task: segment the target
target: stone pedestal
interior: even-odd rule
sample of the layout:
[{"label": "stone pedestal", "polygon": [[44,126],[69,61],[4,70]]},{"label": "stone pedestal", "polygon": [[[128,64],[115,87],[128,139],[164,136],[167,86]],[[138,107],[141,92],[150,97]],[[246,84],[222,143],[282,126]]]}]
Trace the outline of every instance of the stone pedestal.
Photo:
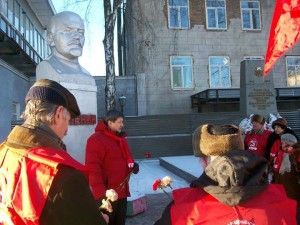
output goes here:
[{"label": "stone pedestal", "polygon": [[89,136],[94,132],[97,121],[97,87],[95,81],[93,77],[89,75],[71,74],[51,74],[51,76],[47,76],[48,72],[47,74],[41,67],[38,67],[37,72],[37,79],[50,79],[56,81],[66,88],[74,95],[76,99],[81,112],[81,116],[75,119],[70,123],[67,134],[63,140],[67,147],[67,150],[70,155],[78,161],[84,164],[85,160],[85,152],[86,142]]},{"label": "stone pedestal", "polygon": [[242,117],[247,117],[252,114],[259,114],[264,115],[267,119],[270,113],[276,115],[277,113],[276,95],[275,93],[273,75],[271,71],[266,77],[262,77],[263,71],[263,60],[245,60],[241,62],[241,68],[240,75],[241,73],[240,82],[240,112]]},{"label": "stone pedestal", "polygon": [[127,198],[127,216],[134,216],[145,211],[147,208],[147,198],[144,194],[140,194],[136,196],[134,196]]}]

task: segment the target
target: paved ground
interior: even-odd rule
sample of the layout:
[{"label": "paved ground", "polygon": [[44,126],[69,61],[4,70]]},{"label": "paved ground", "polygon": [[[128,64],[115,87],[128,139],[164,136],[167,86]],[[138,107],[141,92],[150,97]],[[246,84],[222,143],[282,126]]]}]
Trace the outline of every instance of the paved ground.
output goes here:
[{"label": "paved ground", "polygon": [[155,221],[157,221],[160,217],[165,207],[169,204],[170,200],[170,199],[166,194],[162,193],[160,194],[149,194],[145,195],[147,196],[148,209],[144,212],[132,217],[127,217],[126,220],[126,225],[153,225]]}]

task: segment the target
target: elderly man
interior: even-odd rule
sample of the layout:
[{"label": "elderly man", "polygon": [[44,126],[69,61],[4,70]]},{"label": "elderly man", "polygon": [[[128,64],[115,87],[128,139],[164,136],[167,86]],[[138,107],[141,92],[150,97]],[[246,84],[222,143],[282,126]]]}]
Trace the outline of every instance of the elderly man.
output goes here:
[{"label": "elderly man", "polygon": [[24,124],[14,128],[0,148],[0,160],[1,164],[0,173],[0,224],[37,224],[52,225],[67,224],[78,225],[86,224],[93,225],[106,224],[104,218],[96,205],[85,175],[87,171],[85,167],[74,159],[66,152],[66,148],[62,140],[68,130],[68,124],[71,118],[79,116],[80,112],[75,97],[65,88],[56,82],[47,79],[37,81],[29,90],[26,97],[26,107],[23,116],[25,120]]},{"label": "elderly man", "polygon": [[56,81],[63,81],[70,82],[74,79],[76,79],[76,83],[89,84],[95,84],[94,80],[91,76],[88,71],[83,68],[79,63],[78,60],[81,55],[85,40],[84,34],[85,30],[83,21],[79,15],[73,12],[68,11],[64,11],[52,17],[48,25],[47,32],[47,40],[51,50],[51,54],[49,58],[41,62],[38,66],[36,71],[38,79],[44,78],[48,78],[52,79]]}]

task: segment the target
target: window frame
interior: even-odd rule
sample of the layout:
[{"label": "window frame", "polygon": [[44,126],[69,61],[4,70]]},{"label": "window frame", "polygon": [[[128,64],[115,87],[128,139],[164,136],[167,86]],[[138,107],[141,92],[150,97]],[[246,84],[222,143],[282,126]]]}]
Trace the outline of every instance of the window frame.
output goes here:
[{"label": "window frame", "polygon": [[13,102],[12,105],[12,120],[14,121],[19,120],[21,115],[20,112],[20,103],[16,102]]},{"label": "window frame", "polygon": [[[214,9],[216,10],[221,7],[208,7],[207,4],[208,1],[214,1],[212,0],[205,0],[205,4],[206,20],[206,29],[209,30],[226,30],[228,29],[227,24],[227,13],[226,0],[216,0],[219,1],[223,1],[224,3],[224,8],[225,16],[224,14],[225,20],[225,28],[220,28],[218,27],[219,25],[220,24],[216,23],[217,27],[213,27],[214,28],[209,27],[208,21],[209,23],[208,14],[208,9]],[[217,16],[216,20],[217,22],[218,20],[218,16]]]},{"label": "window frame", "polygon": [[[185,30],[190,29],[190,15],[189,4],[189,0],[187,0],[187,5],[186,7],[184,6],[170,6],[169,4],[169,0],[167,0],[168,19],[168,25],[169,29],[181,29]],[[170,8],[179,8],[177,7],[182,8],[180,7],[184,8],[187,8],[188,23],[188,27],[182,27],[181,25],[181,17],[179,16],[180,14],[180,10],[177,15],[178,15],[179,20],[178,21],[180,24],[179,23],[178,27],[172,27],[171,24],[171,19]]]},{"label": "window frame", "polygon": [[[228,56],[209,56],[208,60],[209,74],[209,87],[212,89],[221,89],[232,88],[231,74],[230,61],[230,57]],[[212,86],[212,82],[211,73],[212,73],[210,61],[211,58],[227,58],[229,63],[228,67],[228,71],[229,77],[228,76],[229,82],[229,86]],[[220,77],[220,69],[218,69],[219,80],[219,84],[221,82]],[[218,67],[222,67],[220,66],[218,65]]]},{"label": "window frame", "polygon": [[[299,84],[297,81],[297,77],[295,80],[295,84],[294,86],[290,85],[289,84],[289,77],[288,70],[289,72],[288,68],[289,64],[288,66],[288,59],[291,58],[297,58],[299,59],[299,63],[298,67],[300,72],[300,55],[298,56],[287,56],[285,57],[286,65],[286,74],[287,84],[286,82],[287,87],[300,87],[300,73],[299,76]],[[291,66],[295,66],[297,65],[293,65]],[[295,72],[295,69],[294,70]]]},{"label": "window frame", "polygon": [[[172,55],[169,60],[170,60],[171,79],[171,86],[172,90],[190,90],[194,89],[194,84],[193,67],[193,58],[192,56]],[[184,81],[184,73],[183,67],[187,65],[178,65],[174,66],[172,63],[172,59],[174,58],[189,58],[191,60],[191,64],[189,66],[191,70],[191,80],[192,84],[191,87],[174,87],[173,76],[173,68],[176,67],[181,67],[181,79],[183,79],[182,81]]]},{"label": "window frame", "polygon": [[[240,0],[240,10],[241,14],[242,30],[249,31],[261,31],[262,29],[262,25],[261,10],[260,1],[256,0]],[[254,9],[250,8],[244,9],[242,7],[242,2],[257,2],[259,6],[259,8],[257,9],[259,13],[259,16],[260,28],[258,29],[253,28],[253,19],[250,20],[251,28],[244,28],[244,27],[243,10],[247,10],[250,11],[250,14],[252,17]]]}]

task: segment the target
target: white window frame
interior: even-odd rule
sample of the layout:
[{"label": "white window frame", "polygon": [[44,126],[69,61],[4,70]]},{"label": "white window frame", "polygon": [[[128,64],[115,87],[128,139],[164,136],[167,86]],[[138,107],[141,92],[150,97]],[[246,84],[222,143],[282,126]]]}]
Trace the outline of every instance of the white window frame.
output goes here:
[{"label": "white window frame", "polygon": [[[262,27],[261,14],[260,1],[256,0],[241,0],[240,3],[241,20],[242,22],[242,30],[247,30],[259,31],[263,28],[261,28]],[[258,29],[254,28],[253,27],[253,18],[252,20],[253,16],[252,17],[253,13],[253,12],[254,10],[258,10],[259,12],[260,28]],[[249,28],[244,28],[244,21],[243,14],[243,10],[251,11],[250,12],[250,21],[251,27]],[[259,8],[258,9],[248,8],[242,8],[242,2],[257,2],[259,6]]]},{"label": "white window frame", "polygon": [[[194,88],[193,71],[193,57],[191,56],[170,56],[170,62],[171,78],[171,84],[172,90],[192,90]],[[191,66],[190,64],[191,70],[191,76],[192,86],[190,87],[174,87],[173,78],[173,68],[176,67],[180,67],[181,69],[181,77],[184,82],[184,72],[183,67],[187,67],[187,65],[172,65],[172,59],[174,58],[189,58],[191,61]]]},{"label": "white window frame", "polygon": [[[226,4],[226,0],[217,0],[219,1],[223,1],[224,3],[224,7],[208,7],[207,5],[207,1],[215,1],[213,0],[205,0],[206,16],[206,26],[207,30],[227,30],[227,21]],[[220,8],[224,8],[225,16],[224,14],[225,18],[225,28],[219,28],[218,17],[216,13],[217,13],[217,9],[219,9]],[[215,11],[215,15],[217,23],[216,22],[217,27],[209,27],[208,10],[209,9],[214,9]]]},{"label": "white window frame", "polygon": [[[210,88],[219,89],[231,88],[232,87],[231,78],[230,61],[230,57],[228,56],[209,56],[209,63],[208,61],[209,65],[209,84]],[[228,68],[229,78],[228,76],[229,82],[229,86],[212,86],[212,82],[211,73],[212,73],[211,68],[213,66],[217,66],[219,67],[218,71],[219,79],[219,84],[221,80],[221,73],[220,73],[222,65],[217,65],[219,64],[213,65],[210,64],[210,59],[213,58],[223,58],[228,60]]]},{"label": "white window frame", "polygon": [[[300,56],[286,56],[286,73],[287,83],[287,87],[299,87],[300,85],[300,75],[298,76],[299,78],[297,79],[296,77],[295,81],[295,85],[290,85],[289,82],[288,65],[289,67],[288,63],[288,59],[291,58],[298,58],[300,63]],[[294,66],[299,68],[300,71],[300,64],[298,65],[291,65],[289,66]],[[296,81],[299,80],[298,82]],[[294,70],[295,72],[295,69]]]},{"label": "white window frame", "polygon": [[18,120],[20,119],[20,103],[14,102],[13,101],[12,108],[12,120],[16,120],[14,119],[15,117],[17,121]]},{"label": "white window frame", "polygon": [[[187,0],[187,6],[170,6],[169,4],[169,0],[167,0],[168,8],[168,25],[170,29],[190,29],[190,15],[189,4],[189,0]],[[172,27],[171,25],[171,21],[170,8],[174,8],[176,9],[177,7],[178,13],[178,27]],[[181,10],[180,9],[182,8],[187,8],[188,16],[188,27],[182,27],[181,24],[181,18],[180,14]]]}]

